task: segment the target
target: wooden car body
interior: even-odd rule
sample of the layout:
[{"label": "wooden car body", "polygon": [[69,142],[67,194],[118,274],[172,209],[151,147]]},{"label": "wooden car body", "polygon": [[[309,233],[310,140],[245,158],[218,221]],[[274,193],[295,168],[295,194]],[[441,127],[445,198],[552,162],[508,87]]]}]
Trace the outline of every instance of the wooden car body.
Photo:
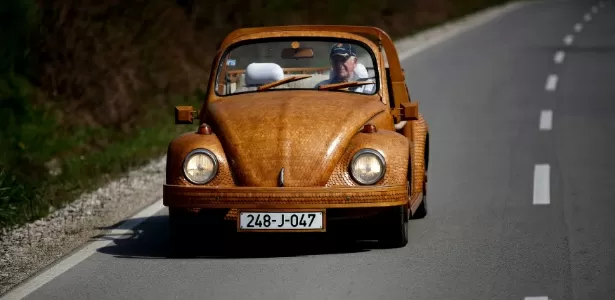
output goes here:
[{"label": "wooden car body", "polygon": [[[163,188],[163,204],[169,207],[171,223],[181,223],[180,218],[203,213],[207,218],[219,218],[232,223],[238,231],[275,232],[326,232],[331,221],[372,217],[395,207],[405,221],[389,220],[393,229],[399,223],[407,231],[407,220],[413,215],[424,215],[428,156],[428,128],[415,102],[411,101],[395,46],[387,34],[376,27],[303,25],[237,29],[223,40],[215,57],[203,107],[198,111],[186,106],[176,107],[176,124],[192,123],[195,118],[199,120],[199,127],[176,138],[169,144],[167,156],[166,181]],[[287,42],[289,49],[300,48],[300,44],[309,39],[320,39],[325,43],[351,42],[362,46],[370,55],[375,93],[365,94],[336,90],[280,88],[236,92],[238,79],[246,70],[242,69],[230,70],[235,62],[229,59],[233,47],[271,41]],[[299,213],[318,213],[322,225],[318,228],[263,227],[249,228],[240,224],[244,212],[253,220],[258,212],[278,213],[289,212],[298,226]],[[357,154],[370,152],[372,161],[377,157],[385,162],[376,183],[360,184],[352,174],[350,165]],[[205,168],[215,169],[206,183],[200,184],[190,180],[186,174],[186,157],[197,151],[207,160]],[[326,72],[328,67],[283,67],[285,77]],[[397,236],[397,246],[405,245],[408,236]],[[396,213],[383,216],[391,219]]]}]

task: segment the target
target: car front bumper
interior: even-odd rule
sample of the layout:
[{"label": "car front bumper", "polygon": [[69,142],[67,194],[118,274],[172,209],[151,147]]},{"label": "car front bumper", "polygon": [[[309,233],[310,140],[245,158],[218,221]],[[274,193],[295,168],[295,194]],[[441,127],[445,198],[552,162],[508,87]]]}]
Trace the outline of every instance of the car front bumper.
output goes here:
[{"label": "car front bumper", "polygon": [[240,209],[287,209],[310,208],[314,209],[333,208],[355,208],[386,207],[403,205],[408,202],[408,189],[407,185],[390,186],[327,187],[220,187],[175,185],[163,184],[163,204],[168,207],[181,208],[217,208]]}]

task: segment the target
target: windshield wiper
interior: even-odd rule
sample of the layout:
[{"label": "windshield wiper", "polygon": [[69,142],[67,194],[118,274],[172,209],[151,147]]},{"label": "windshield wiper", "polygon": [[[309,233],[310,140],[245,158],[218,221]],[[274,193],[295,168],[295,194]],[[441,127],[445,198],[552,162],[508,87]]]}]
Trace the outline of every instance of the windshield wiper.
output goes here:
[{"label": "windshield wiper", "polygon": [[312,77],[312,75],[296,75],[284,79],[266,84],[258,87],[257,91],[262,91],[284,84],[290,82],[308,78]]},{"label": "windshield wiper", "polygon": [[320,90],[328,90],[345,88],[355,86],[357,86],[375,84],[375,82],[357,81],[349,81],[351,82],[346,82],[330,84],[322,85],[317,88]]}]

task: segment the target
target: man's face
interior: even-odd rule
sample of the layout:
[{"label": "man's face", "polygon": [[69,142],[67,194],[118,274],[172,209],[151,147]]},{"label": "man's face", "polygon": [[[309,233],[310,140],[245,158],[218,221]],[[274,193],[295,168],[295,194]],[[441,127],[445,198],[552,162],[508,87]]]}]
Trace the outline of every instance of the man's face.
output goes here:
[{"label": "man's face", "polygon": [[352,57],[344,57],[336,55],[331,58],[332,68],[340,79],[344,80],[348,79],[351,75],[356,65],[356,58],[351,56]]}]

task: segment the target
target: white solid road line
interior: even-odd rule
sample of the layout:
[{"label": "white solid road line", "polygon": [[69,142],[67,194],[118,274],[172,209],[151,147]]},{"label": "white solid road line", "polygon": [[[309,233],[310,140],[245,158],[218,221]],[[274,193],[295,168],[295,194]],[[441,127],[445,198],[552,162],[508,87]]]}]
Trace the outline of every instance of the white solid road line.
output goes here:
[{"label": "white solid road line", "polygon": [[584,20],[587,22],[589,22],[591,19],[591,15],[589,14],[585,14],[584,16]]},{"label": "white solid road line", "polygon": [[569,35],[571,34],[567,35],[566,35],[563,40],[566,45],[571,45],[574,39],[573,35]]},{"label": "white solid road line", "polygon": [[539,124],[539,129],[542,131],[547,131],[552,129],[552,124],[553,114],[552,110],[542,110],[540,115]]},{"label": "white solid road line", "polygon": [[581,31],[583,27],[582,28],[582,24],[578,23],[576,24],[575,24],[574,28],[575,32],[579,32]]},{"label": "white solid road line", "polygon": [[558,77],[557,75],[553,74],[552,74],[547,77],[547,78],[545,86],[546,91],[555,91],[557,87]]},{"label": "white solid road line", "polygon": [[157,201],[133,216],[111,231],[100,239],[90,243],[76,252],[69,255],[65,258],[47,269],[21,284],[6,294],[1,299],[21,299],[79,263],[93,254],[99,249],[109,244],[116,239],[120,239],[122,235],[131,234],[133,229],[144,221],[149,217],[156,214],[164,207],[161,198]]},{"label": "white solid road line", "polygon": [[557,51],[554,56],[554,62],[557,64],[561,64],[564,60],[565,56],[565,52],[560,50],[561,51]]},{"label": "white solid road line", "polygon": [[537,164],[534,168],[534,176],[533,199],[533,205],[545,205],[550,204],[550,164]]}]

